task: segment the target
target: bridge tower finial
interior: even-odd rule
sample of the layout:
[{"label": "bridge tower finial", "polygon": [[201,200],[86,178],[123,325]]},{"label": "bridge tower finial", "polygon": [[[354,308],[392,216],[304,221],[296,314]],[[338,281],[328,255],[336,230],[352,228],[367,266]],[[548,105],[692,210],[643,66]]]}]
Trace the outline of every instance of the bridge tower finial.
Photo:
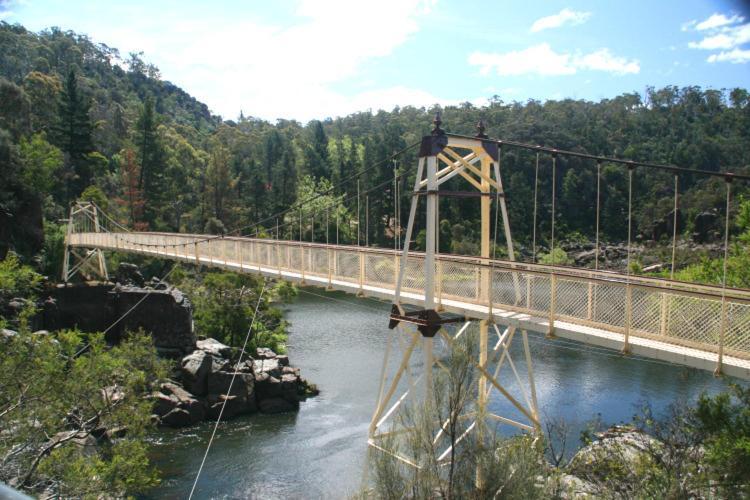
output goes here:
[{"label": "bridge tower finial", "polygon": [[430,134],[433,136],[442,136],[446,134],[440,127],[442,123],[441,115],[441,111],[439,109],[436,113],[432,123],[433,123],[434,127]]},{"label": "bridge tower finial", "polygon": [[477,138],[486,139],[489,137],[488,136],[485,132],[485,125],[482,119],[480,119],[477,124],[476,126],[477,132],[476,136]]}]

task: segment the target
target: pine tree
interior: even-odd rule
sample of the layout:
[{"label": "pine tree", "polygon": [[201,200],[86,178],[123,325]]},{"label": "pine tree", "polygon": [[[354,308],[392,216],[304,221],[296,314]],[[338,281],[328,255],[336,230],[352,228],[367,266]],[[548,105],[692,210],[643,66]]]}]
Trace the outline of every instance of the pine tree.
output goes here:
[{"label": "pine tree", "polygon": [[143,191],[146,204],[144,212],[147,221],[152,223],[155,219],[163,200],[164,152],[157,133],[157,123],[154,108],[154,103],[152,97],[147,97],[144,103],[143,108],[136,125],[136,135],[135,140],[138,150],[141,169],[138,184],[138,188]]},{"label": "pine tree", "polygon": [[64,83],[58,109],[59,120],[55,129],[55,135],[59,146],[68,156],[68,177],[72,177],[73,192],[68,194],[76,195],[90,184],[93,176],[92,165],[88,155],[94,151],[92,138],[93,126],[89,117],[90,101],[83,96],[79,89],[75,72],[71,69]]}]

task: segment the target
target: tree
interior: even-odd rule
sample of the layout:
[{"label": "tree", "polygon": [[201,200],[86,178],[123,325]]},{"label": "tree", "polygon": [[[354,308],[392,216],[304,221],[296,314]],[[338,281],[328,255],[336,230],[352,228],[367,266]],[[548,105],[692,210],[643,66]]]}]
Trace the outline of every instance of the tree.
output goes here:
[{"label": "tree", "polygon": [[138,188],[143,191],[143,195],[145,202],[144,215],[146,221],[153,224],[158,217],[163,200],[164,180],[164,154],[163,147],[157,132],[157,120],[155,115],[153,98],[149,96],[145,100],[135,128],[135,143],[138,150],[138,160],[140,164],[140,175],[138,183]]},{"label": "tree", "polygon": [[24,78],[23,87],[29,98],[30,104],[31,129],[35,132],[45,131],[46,132],[51,132],[57,113],[57,104],[62,89],[62,85],[57,75],[50,75],[37,71],[32,71]]},{"label": "tree", "polygon": [[51,193],[59,181],[57,173],[63,166],[64,159],[63,154],[58,148],[46,141],[46,136],[43,132],[33,135],[30,139],[22,138],[19,145],[19,150],[22,167],[22,181],[33,190],[41,195],[45,193]]},{"label": "tree", "polygon": [[229,162],[229,150],[219,142],[215,141],[211,150],[209,163],[207,171],[207,191],[211,198],[214,216],[220,221],[225,222],[227,214],[226,210],[231,192],[235,189],[236,179],[232,177]]},{"label": "tree", "polygon": [[311,122],[309,126],[310,132],[310,139],[305,151],[305,162],[308,173],[314,177],[318,178],[329,177],[330,173],[330,167],[328,164],[328,140],[322,125],[320,121],[315,120]]},{"label": "tree", "polygon": [[0,77],[0,104],[0,128],[10,131],[16,141],[28,131],[29,122],[30,103],[28,97],[22,88]]},{"label": "tree", "polygon": [[90,102],[82,94],[79,89],[75,72],[71,68],[64,83],[58,108],[58,123],[55,129],[59,147],[68,155],[68,167],[67,180],[73,186],[73,190],[68,192],[68,197],[80,193],[82,189],[91,184],[93,173],[89,156],[94,150],[92,139],[93,126],[89,116]]},{"label": "tree", "polygon": [[122,196],[118,201],[124,206],[128,214],[130,225],[134,230],[144,230],[148,227],[147,223],[142,220],[145,203],[143,195],[143,191],[139,186],[140,173],[141,169],[137,163],[135,157],[135,152],[131,149],[127,149],[123,151],[123,162],[120,168],[121,172]]}]

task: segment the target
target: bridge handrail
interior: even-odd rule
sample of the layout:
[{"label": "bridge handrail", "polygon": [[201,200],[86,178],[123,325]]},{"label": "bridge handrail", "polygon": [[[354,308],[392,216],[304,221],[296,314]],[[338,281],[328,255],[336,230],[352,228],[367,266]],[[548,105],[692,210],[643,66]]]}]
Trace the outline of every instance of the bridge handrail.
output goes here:
[{"label": "bridge handrail", "polygon": [[[522,272],[542,276],[554,275],[559,279],[567,278],[581,280],[591,283],[605,283],[627,285],[636,288],[664,291],[676,294],[718,300],[724,298],[743,303],[750,303],[750,290],[746,289],[688,282],[665,278],[647,277],[635,275],[627,275],[613,271],[584,269],[567,266],[536,264],[498,259],[484,259],[480,257],[441,253],[436,256],[439,261],[464,263],[500,271]],[[351,245],[340,245],[290,240],[279,240],[233,236],[211,235],[188,233],[150,232],[129,232],[126,239],[130,240],[134,237],[151,235],[196,240],[200,243],[215,240],[244,241],[270,245],[282,244],[286,246],[351,251],[392,256],[400,256],[400,252],[393,249],[389,249]],[[423,258],[423,252],[410,251],[410,258]],[[185,243],[192,244],[193,240]],[[157,244],[151,246],[164,246]]]}]

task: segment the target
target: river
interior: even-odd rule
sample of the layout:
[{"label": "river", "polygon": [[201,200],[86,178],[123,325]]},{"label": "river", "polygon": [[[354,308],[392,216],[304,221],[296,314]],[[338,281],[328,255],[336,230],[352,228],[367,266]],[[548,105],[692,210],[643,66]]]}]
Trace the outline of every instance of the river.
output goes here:
[{"label": "river", "polygon": [[[367,429],[374,405],[387,332],[387,315],[391,305],[368,299],[360,299],[338,292],[323,292],[317,289],[303,289],[298,298],[287,307],[286,317],[290,323],[288,354],[293,365],[301,368],[303,377],[318,385],[322,394],[301,404],[300,412],[292,414],[244,416],[220,425],[200,478],[194,498],[344,498],[356,492],[359,486],[364,465]],[[536,334],[529,334],[542,419],[564,419],[570,427],[570,441],[576,446],[580,431],[597,415],[606,423],[628,421],[647,400],[658,411],[663,411],[673,402],[694,400],[702,391],[714,393],[726,388],[726,382],[706,372],[635,357],[624,357],[612,351],[590,347],[564,340],[548,340]],[[205,423],[187,430],[162,430],[154,440],[153,459],[162,472],[163,482],[145,498],[186,498],[192,486],[214,423]],[[500,412],[509,407],[494,393],[490,408]],[[517,341],[514,349],[517,366],[523,372],[523,358]]]}]

